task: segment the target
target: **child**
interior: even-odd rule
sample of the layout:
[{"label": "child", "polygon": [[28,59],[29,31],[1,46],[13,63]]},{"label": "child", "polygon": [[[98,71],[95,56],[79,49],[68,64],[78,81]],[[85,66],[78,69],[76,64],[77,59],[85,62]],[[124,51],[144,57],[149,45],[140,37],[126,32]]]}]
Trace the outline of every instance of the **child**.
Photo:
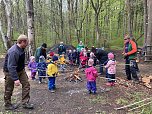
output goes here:
[{"label": "child", "polygon": [[81,68],[85,68],[86,66],[87,61],[88,59],[87,54],[85,48],[80,54],[80,59],[81,63],[80,64]]},{"label": "child", "polygon": [[52,58],[54,56],[54,52],[50,52],[47,57],[46,64],[47,62],[47,66],[50,62],[51,64]]},{"label": "child", "polygon": [[72,57],[74,66],[75,65],[76,65],[77,54],[76,50],[73,50]]},{"label": "child", "polygon": [[65,57],[65,53],[63,52],[61,56],[60,54],[60,60],[59,58],[60,65],[60,69],[63,73],[65,69],[65,61],[66,61]]},{"label": "child", "polygon": [[47,69],[48,81],[48,89],[52,92],[56,92],[54,90],[56,89],[55,82],[56,77],[58,73],[57,63],[58,59],[58,57],[54,55],[52,59],[53,62],[49,64],[47,68],[49,69]]},{"label": "child", "polygon": [[69,50],[68,57],[70,65],[73,66],[73,59],[72,54],[72,50]]},{"label": "child", "polygon": [[39,59],[39,61],[37,65],[38,72],[39,80],[39,84],[43,83],[42,82],[42,77],[43,79],[46,75],[46,72],[47,64],[46,64],[44,56],[40,56]]},{"label": "child", "polygon": [[115,80],[116,66],[116,62],[114,58],[114,54],[110,52],[109,54],[108,52],[108,61],[105,67],[106,69],[107,67],[107,73],[108,83],[107,81],[106,85],[111,86],[115,85]]},{"label": "child", "polygon": [[89,59],[88,62],[88,68],[86,68],[85,72],[87,80],[87,88],[89,92],[89,94],[94,93],[92,94],[96,94],[96,83],[97,71],[93,66],[94,62],[93,59]]},{"label": "child", "polygon": [[31,71],[31,79],[33,80],[37,79],[35,78],[37,70],[36,67],[37,69],[37,64],[35,60],[35,57],[33,56],[30,57],[30,63],[29,61],[28,67]]}]

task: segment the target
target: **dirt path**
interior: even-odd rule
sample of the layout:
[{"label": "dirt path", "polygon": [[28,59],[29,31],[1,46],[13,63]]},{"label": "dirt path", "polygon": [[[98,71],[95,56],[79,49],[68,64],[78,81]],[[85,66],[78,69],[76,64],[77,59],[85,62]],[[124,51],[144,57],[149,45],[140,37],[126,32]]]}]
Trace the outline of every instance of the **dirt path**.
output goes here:
[{"label": "dirt path", "polygon": [[[83,82],[68,82],[64,80],[65,75],[66,76],[70,74],[69,73],[65,73],[58,77],[57,78],[56,85],[57,83],[57,89],[55,93],[50,93],[47,88],[47,84],[46,83],[38,84],[38,81],[31,81],[30,79],[31,87],[31,102],[35,105],[35,109],[33,110],[27,110],[20,108],[13,112],[15,113],[26,114],[80,114],[123,114],[127,113],[126,110],[117,111],[113,109],[133,102],[138,101],[147,97],[151,96],[152,92],[151,90],[141,85],[134,85],[130,82],[127,82],[130,84],[129,87],[126,87],[117,83],[114,87],[109,87],[105,86],[106,80],[102,79],[103,78],[98,77],[97,82],[97,95],[92,95],[88,94],[85,86],[86,84],[84,73],[83,70],[80,75],[82,75]],[[151,67],[150,69],[151,64],[139,64],[140,72],[141,70],[142,75],[148,74],[148,75],[152,74],[152,72]],[[13,102],[19,102],[21,98],[21,87],[17,87],[19,88],[15,88],[13,96]],[[124,66],[120,65],[118,65],[117,68],[117,74],[116,76],[120,78],[125,79],[124,70]],[[0,87],[1,92],[0,97],[0,107],[1,105],[0,113],[8,114],[11,112],[6,112],[3,108],[3,86]],[[2,72],[2,69],[0,69],[0,84],[4,86],[4,79],[3,81],[4,76]],[[122,64],[122,62],[119,62],[119,64]],[[29,72],[27,69],[27,73],[29,74]],[[141,110],[137,110],[137,114],[139,111]]]}]

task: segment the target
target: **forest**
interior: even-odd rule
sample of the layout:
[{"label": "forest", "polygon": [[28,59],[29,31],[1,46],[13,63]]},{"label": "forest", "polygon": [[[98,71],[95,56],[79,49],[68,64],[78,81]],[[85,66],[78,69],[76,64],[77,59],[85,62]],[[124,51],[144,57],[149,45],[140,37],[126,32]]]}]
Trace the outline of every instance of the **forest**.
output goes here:
[{"label": "forest", "polygon": [[[1,105],[0,113],[11,114],[152,114],[152,90],[152,72],[151,68],[152,54],[152,0],[0,0],[0,75],[0,107]],[[44,62],[48,62],[44,69],[41,69],[45,72],[45,76],[39,76],[38,68],[34,68],[35,76],[33,80],[31,70],[26,64],[23,68],[25,75],[31,86],[29,88],[31,89],[30,94],[31,101],[34,106],[34,110],[27,110],[22,106],[12,111],[7,111],[4,109],[5,95],[4,89],[6,86],[6,75],[4,69],[9,64],[4,65],[4,62],[8,62],[5,57],[7,51],[12,45],[16,43],[17,39],[20,34],[24,34],[28,36],[28,44],[24,55],[28,61],[30,56],[35,57],[33,56],[37,48],[44,50],[47,61],[43,56]],[[61,55],[52,52],[46,55],[46,44],[43,48],[42,44],[46,43],[48,49],[53,46],[63,42],[63,44],[70,45],[75,47],[82,41],[84,45],[89,48],[93,47],[95,50],[92,62],[88,62],[91,57],[91,52],[82,48],[81,53],[72,50],[69,51],[77,53],[78,63],[71,62],[65,58],[64,60],[65,64],[56,63],[56,72],[51,74],[56,82],[57,87],[52,88],[56,91],[51,92],[48,87],[49,85],[49,76],[46,72],[49,64],[55,64],[55,61],[63,57],[66,52]],[[86,87],[88,83],[86,69],[92,65],[93,66],[96,74],[93,85],[98,88],[94,92]],[[22,86],[14,87],[13,97],[12,102],[20,105],[21,97],[23,94],[19,91],[23,90]],[[109,75],[113,77],[107,77],[109,67],[104,63],[111,60],[116,71],[113,75]],[[86,57],[85,62],[83,67],[80,55]],[[106,57],[102,58],[104,55],[99,55],[99,52],[105,52]],[[127,58],[129,52],[135,49],[135,53],[131,54]],[[15,61],[17,57],[13,56],[9,62]],[[127,75],[127,71],[133,75],[129,79]],[[110,52],[112,58],[108,57],[108,53],[105,51]],[[61,66],[65,66],[62,72]],[[129,59],[131,55],[135,58]],[[37,67],[37,63],[35,61],[35,67]],[[17,67],[13,63],[13,68]],[[130,44],[132,49],[129,51]],[[136,59],[136,53],[137,51],[137,62]],[[7,54],[7,56],[11,56],[11,54]],[[107,59],[102,63],[103,59]],[[91,76],[94,75],[91,71]],[[125,49],[127,46],[127,52]],[[127,70],[126,66],[129,66]],[[39,81],[41,77],[42,81]],[[86,55],[89,53],[90,56]],[[13,85],[15,81],[11,84]],[[8,73],[10,69],[6,73]]]},{"label": "forest", "polygon": [[152,9],[151,8],[151,0],[0,0],[0,26],[1,38],[0,42],[1,50],[3,51],[7,50],[14,41],[15,41],[19,34],[28,34],[30,41],[30,45],[33,50],[45,41],[49,46],[51,46],[58,43],[62,41],[66,44],[71,44],[76,46],[80,40],[84,42],[85,45],[89,47],[93,45],[97,47],[105,47],[115,49],[121,49],[123,46],[123,40],[124,34],[128,33],[131,37],[137,39],[138,45],[142,47],[146,45],[151,45],[152,40],[151,35],[151,25],[150,21],[152,17],[150,13]]}]

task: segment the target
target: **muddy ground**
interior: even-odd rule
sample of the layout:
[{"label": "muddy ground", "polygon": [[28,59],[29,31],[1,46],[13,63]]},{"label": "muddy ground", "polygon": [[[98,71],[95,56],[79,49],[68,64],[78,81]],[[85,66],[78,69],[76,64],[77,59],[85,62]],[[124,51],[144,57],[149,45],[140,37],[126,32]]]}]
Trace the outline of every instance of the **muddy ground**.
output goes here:
[{"label": "muddy ground", "polygon": [[[68,72],[64,73],[60,73],[61,75],[57,77],[56,83],[57,87],[57,89],[55,93],[51,93],[48,89],[46,83],[39,84],[38,81],[33,81],[29,79],[31,86],[31,100],[30,102],[34,104],[35,108],[34,110],[27,110],[20,107],[16,110],[12,112],[13,111],[5,111],[4,106],[3,98],[4,88],[4,76],[2,70],[3,59],[0,60],[0,67],[1,65],[0,74],[0,85],[1,83],[0,90],[0,114],[55,114],[131,114],[135,113],[139,114],[143,109],[144,108],[140,108],[133,111],[127,111],[132,108],[134,107],[123,109],[125,110],[117,110],[113,109],[116,108],[147,98],[151,96],[152,92],[152,91],[141,84],[134,84],[130,81],[125,81],[124,80],[126,79],[124,69],[124,61],[120,55],[120,51],[115,51],[118,64],[117,67],[117,71],[116,78],[118,79],[122,79],[124,81],[123,85],[118,82],[121,80],[117,80],[117,81],[116,85],[112,87],[108,87],[105,85],[106,81],[107,80],[103,79],[104,75],[98,77],[97,80],[97,94],[95,95],[89,95],[86,89],[86,82],[84,72],[82,68],[80,74],[83,80],[82,82],[69,82],[65,80],[65,76],[68,76],[72,73],[68,71]],[[151,68],[152,64],[151,63],[147,63],[141,62],[139,65],[140,72],[142,76],[145,75],[152,75],[152,71]],[[12,99],[13,103],[19,103],[21,98],[21,87],[16,87],[14,91]],[[27,70],[27,74],[29,75],[30,74],[29,70]]]}]

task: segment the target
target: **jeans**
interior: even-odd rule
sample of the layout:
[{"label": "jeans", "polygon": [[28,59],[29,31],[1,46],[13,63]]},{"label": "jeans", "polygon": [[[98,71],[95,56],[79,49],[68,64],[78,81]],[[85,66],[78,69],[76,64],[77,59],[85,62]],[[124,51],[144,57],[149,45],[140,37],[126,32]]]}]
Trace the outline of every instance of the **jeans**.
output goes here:
[{"label": "jeans", "polygon": [[129,63],[130,65],[130,61],[128,57],[127,56],[125,62],[126,66],[125,64],[125,69],[126,75],[128,80],[131,80],[131,76],[130,67]]},{"label": "jeans", "polygon": [[56,77],[48,77],[48,81],[49,79],[48,84],[48,89],[50,90],[54,90],[55,88],[55,83]]},{"label": "jeans", "polygon": [[61,64],[60,66],[60,70],[64,72],[65,68],[65,64]]},{"label": "jeans", "polygon": [[130,71],[134,81],[138,81],[139,79],[137,75],[137,71],[139,71],[138,66],[136,62],[136,60],[130,60]]}]

